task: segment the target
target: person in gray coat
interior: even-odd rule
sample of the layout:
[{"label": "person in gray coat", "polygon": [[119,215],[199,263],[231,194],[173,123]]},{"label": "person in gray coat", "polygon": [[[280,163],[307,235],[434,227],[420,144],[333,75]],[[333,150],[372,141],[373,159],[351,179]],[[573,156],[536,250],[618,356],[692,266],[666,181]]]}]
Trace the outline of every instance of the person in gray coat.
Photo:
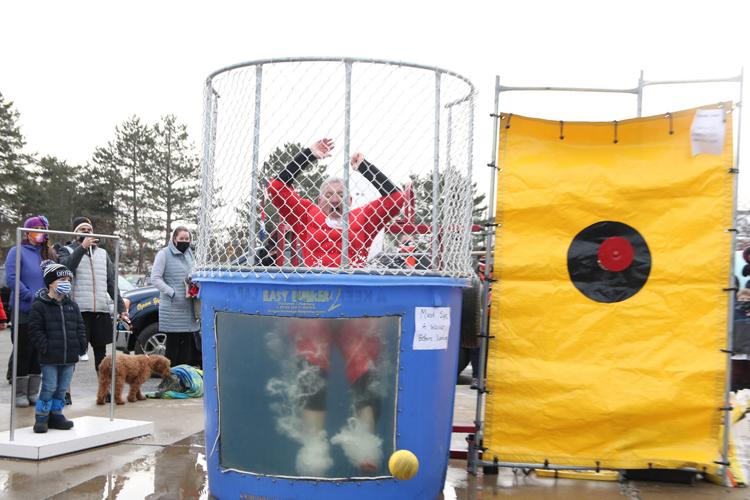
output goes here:
[{"label": "person in gray coat", "polygon": [[187,228],[180,226],[173,231],[169,244],[157,253],[151,272],[151,283],[160,291],[159,312],[159,331],[166,335],[166,349],[165,356],[170,359],[172,365],[185,364],[201,366],[199,337],[200,324],[196,319],[191,298],[187,298],[193,261],[192,252],[190,248],[191,234]]},{"label": "person in gray coat", "polygon": [[[112,343],[113,323],[109,308],[115,296],[116,278],[114,266],[106,250],[99,247],[99,240],[94,237],[79,236],[76,240],[69,242],[60,249],[60,262],[74,273],[73,292],[71,298],[78,304],[86,327],[88,341],[92,347],[94,355],[94,369],[98,372],[98,366],[105,357],[107,345]],[[86,217],[79,217],[73,220],[73,231],[77,233],[93,233],[92,221]],[[121,296],[117,294],[117,312],[123,320],[128,320],[128,314]],[[87,355],[83,355],[81,361],[89,360]]]}]

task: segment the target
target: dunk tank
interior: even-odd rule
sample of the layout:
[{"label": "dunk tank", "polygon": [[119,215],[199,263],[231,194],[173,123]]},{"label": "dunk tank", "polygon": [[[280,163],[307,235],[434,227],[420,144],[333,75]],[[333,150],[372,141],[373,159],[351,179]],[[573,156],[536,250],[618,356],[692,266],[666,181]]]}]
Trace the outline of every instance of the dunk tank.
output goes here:
[{"label": "dunk tank", "polygon": [[472,155],[474,87],[465,77],[439,68],[377,60],[345,59],[281,59],[243,63],[214,72],[206,81],[202,193],[194,280],[199,282],[205,376],[206,443],[210,495],[219,498],[435,498],[443,487],[449,454],[462,293],[471,275]]}]

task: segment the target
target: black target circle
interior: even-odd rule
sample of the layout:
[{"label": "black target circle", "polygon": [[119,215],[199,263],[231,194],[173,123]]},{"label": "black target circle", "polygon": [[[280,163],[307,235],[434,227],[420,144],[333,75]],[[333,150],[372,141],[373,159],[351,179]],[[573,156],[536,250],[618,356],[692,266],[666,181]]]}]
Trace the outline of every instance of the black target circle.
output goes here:
[{"label": "black target circle", "polygon": [[569,276],[574,285],[583,295],[596,302],[609,303],[624,301],[638,293],[648,280],[652,262],[650,251],[644,238],[636,229],[624,223],[613,221],[601,221],[588,226],[576,235],[568,250],[567,261]]}]

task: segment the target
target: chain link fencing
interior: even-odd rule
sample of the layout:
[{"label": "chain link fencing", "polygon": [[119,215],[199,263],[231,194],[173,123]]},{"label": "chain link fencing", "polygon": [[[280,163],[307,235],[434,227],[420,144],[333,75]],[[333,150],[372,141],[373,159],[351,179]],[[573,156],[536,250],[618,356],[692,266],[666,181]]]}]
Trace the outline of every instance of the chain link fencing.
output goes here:
[{"label": "chain link fencing", "polygon": [[196,273],[200,276],[284,276],[317,273],[350,273],[452,276],[471,276],[471,240],[474,86],[464,77],[441,69],[384,61],[349,59],[290,59],[252,62],[223,69],[209,76],[205,90],[202,194],[196,254]]}]

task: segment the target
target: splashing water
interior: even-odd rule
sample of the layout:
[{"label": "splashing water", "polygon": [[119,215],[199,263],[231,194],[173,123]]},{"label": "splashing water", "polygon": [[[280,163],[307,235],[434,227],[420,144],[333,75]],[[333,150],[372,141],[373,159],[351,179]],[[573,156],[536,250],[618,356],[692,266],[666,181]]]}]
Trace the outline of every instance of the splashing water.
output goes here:
[{"label": "splashing water", "polygon": [[373,434],[366,425],[357,418],[352,417],[348,419],[347,424],[342,430],[331,438],[331,443],[342,447],[345,455],[352,465],[359,467],[366,465],[376,469],[382,461],[382,439]]}]

